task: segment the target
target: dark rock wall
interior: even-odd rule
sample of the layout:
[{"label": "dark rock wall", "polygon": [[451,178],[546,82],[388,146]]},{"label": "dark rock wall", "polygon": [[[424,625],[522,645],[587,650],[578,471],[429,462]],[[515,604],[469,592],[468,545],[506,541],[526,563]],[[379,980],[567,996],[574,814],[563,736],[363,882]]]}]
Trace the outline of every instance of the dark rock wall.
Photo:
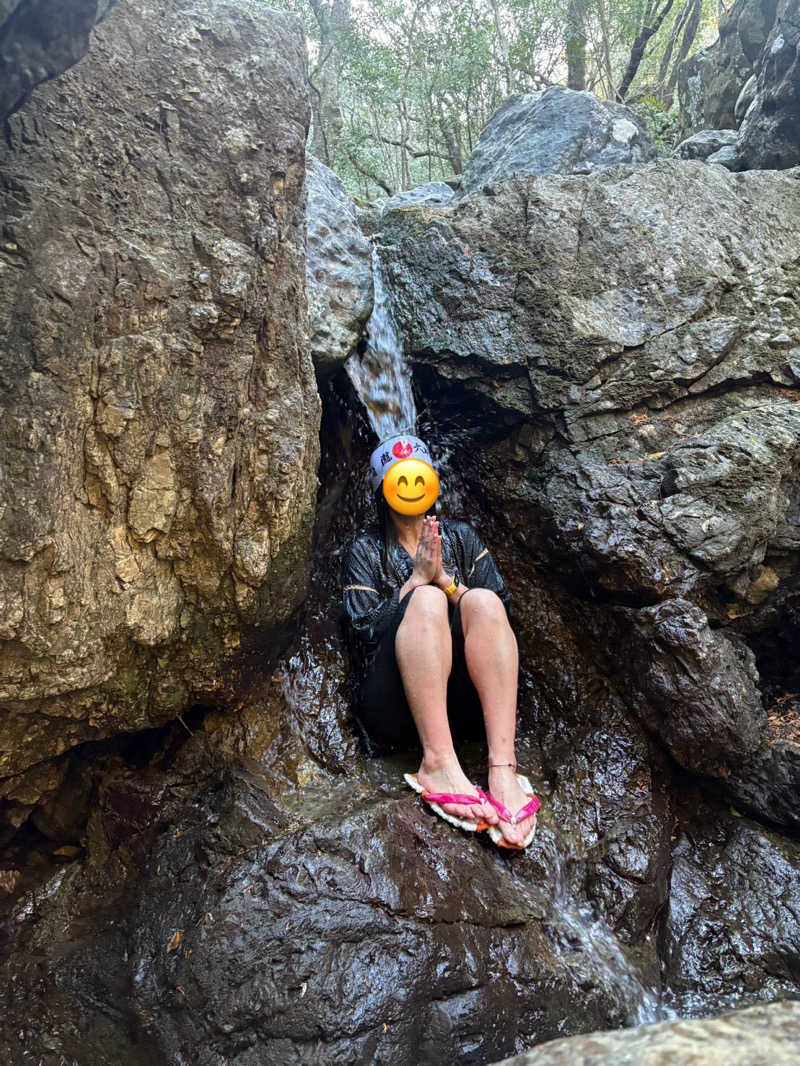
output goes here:
[{"label": "dark rock wall", "polygon": [[680,67],[678,79],[678,96],[683,126],[687,134],[707,129],[724,129],[738,126],[735,115],[737,99],[746,82],[750,78],[775,19],[777,0],[736,0],[720,22],[718,40],[708,47],[699,51]]},{"label": "dark rock wall", "polygon": [[0,594],[0,699],[4,717],[0,757],[2,793],[23,818],[33,797],[56,784],[43,761],[82,741],[160,723],[196,700],[231,695],[231,666],[249,629],[269,633],[281,624],[304,595],[316,486],[319,402],[309,350],[305,297],[305,49],[301,31],[291,17],[264,12],[252,16],[232,4],[119,2],[95,33],[89,55],[57,81],[39,88],[10,121],[1,152],[0,334],[4,337]]},{"label": "dark rock wall", "polygon": [[755,97],[743,120],[737,145],[738,169],[767,168],[781,169],[800,165],[800,4],[795,0],[781,0],[772,26],[757,66]]},{"label": "dark rock wall", "polygon": [[[562,584],[588,606],[587,620],[600,600],[606,605],[594,658],[624,682],[624,700],[685,768],[715,777],[733,789],[752,779],[751,759],[784,760],[784,742],[764,715],[752,637],[775,626],[777,615],[797,601],[797,466],[800,453],[800,382],[793,358],[800,342],[798,307],[798,173],[733,175],[693,163],[672,163],[581,178],[544,178],[513,181],[434,214],[408,207],[386,215],[381,236],[397,299],[397,311],[423,385],[474,440],[460,453],[473,486],[518,546],[517,572],[528,558],[548,563]],[[777,791],[748,789],[749,802],[772,818]]]}]

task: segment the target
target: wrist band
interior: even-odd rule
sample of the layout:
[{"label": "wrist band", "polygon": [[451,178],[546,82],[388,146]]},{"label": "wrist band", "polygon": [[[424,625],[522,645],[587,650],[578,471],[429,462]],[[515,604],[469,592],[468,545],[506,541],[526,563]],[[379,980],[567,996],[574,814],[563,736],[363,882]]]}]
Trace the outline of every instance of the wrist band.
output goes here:
[{"label": "wrist band", "polygon": [[457,590],[458,586],[458,582],[454,579],[451,584],[447,587],[443,589],[445,594],[448,598],[452,596]]}]

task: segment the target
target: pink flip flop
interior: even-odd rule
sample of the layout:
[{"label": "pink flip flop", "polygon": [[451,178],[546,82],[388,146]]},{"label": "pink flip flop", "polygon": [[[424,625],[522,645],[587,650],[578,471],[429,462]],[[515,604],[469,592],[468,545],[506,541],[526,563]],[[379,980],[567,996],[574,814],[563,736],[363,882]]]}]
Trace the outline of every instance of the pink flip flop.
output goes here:
[{"label": "pink flip flop", "polygon": [[471,804],[480,803],[489,798],[481,789],[476,789],[477,795],[469,796],[464,794],[432,793],[425,790],[418,780],[417,776],[406,773],[403,778],[409,786],[422,797],[434,813],[449,823],[469,832],[482,831],[489,828],[488,823],[481,819],[477,821],[461,818],[445,811],[440,805],[444,803]]},{"label": "pink flip flop", "polygon": [[513,814],[509,809],[489,792],[482,793],[486,800],[495,808],[501,819],[515,825],[534,814],[534,823],[531,829],[521,844],[512,843],[506,840],[498,826],[488,826],[488,832],[493,842],[499,846],[515,850],[523,850],[528,847],[535,835],[536,829],[536,821],[535,816],[541,804],[526,776],[517,773],[517,780],[524,793],[530,797],[529,802]]}]

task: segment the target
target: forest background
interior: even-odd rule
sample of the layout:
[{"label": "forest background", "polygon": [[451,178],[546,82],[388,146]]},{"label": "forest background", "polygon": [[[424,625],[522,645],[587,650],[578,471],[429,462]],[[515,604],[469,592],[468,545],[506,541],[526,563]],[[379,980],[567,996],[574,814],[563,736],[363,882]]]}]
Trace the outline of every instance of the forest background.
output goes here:
[{"label": "forest background", "polygon": [[309,42],[309,81],[312,106],[311,152],[337,172],[354,195],[367,200],[461,173],[480,132],[502,100],[513,93],[538,91],[557,83],[631,105],[642,114],[656,140],[667,147],[678,131],[675,100],[678,69],[683,60],[716,38],[719,21],[727,11],[721,0],[437,0],[271,0],[269,6],[293,11],[304,22]]}]

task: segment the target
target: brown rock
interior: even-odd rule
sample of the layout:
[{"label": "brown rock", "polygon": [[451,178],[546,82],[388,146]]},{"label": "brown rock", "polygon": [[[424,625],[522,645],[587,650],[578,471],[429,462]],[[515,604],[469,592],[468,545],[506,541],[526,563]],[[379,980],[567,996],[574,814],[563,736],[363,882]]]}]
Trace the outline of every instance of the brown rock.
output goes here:
[{"label": "brown rock", "polygon": [[163,722],[192,701],[225,698],[244,626],[271,630],[282,623],[303,596],[316,485],[319,404],[309,352],[305,306],[304,228],[305,52],[300,27],[288,16],[209,2],[120,0],[96,32],[85,60],[54,83],[39,88],[11,120],[2,150],[0,330],[4,336],[0,511],[0,698],[4,716],[0,776],[13,775],[82,741]]}]

